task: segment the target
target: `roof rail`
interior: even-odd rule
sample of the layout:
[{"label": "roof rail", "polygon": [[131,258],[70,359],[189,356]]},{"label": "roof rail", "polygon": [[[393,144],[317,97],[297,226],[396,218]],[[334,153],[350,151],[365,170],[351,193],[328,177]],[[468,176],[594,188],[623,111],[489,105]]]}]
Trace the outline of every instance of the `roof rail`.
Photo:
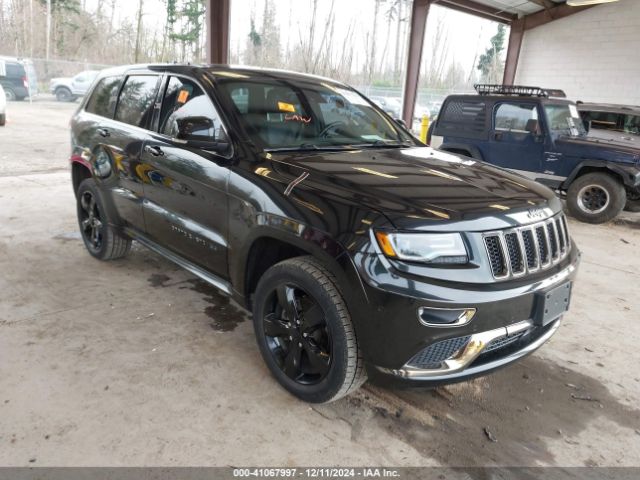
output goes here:
[{"label": "roof rail", "polygon": [[479,95],[502,95],[525,96],[533,96],[549,98],[550,97],[555,97],[566,98],[565,92],[559,89],[545,89],[538,87],[530,86],[512,85],[490,84],[475,84],[474,87],[476,91]]}]

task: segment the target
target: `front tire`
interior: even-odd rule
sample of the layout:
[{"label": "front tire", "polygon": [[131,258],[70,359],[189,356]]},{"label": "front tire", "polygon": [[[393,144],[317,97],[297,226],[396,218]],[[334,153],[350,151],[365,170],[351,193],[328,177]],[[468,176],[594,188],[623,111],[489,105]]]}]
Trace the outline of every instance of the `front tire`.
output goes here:
[{"label": "front tire", "polygon": [[567,205],[571,215],[581,221],[594,224],[605,223],[615,218],[624,208],[626,201],[626,192],[624,186],[615,178],[605,173],[595,172],[578,177],[569,187],[567,194]]},{"label": "front tire", "polygon": [[5,126],[6,122],[6,114],[2,113],[4,114],[0,114],[0,126]]},{"label": "front tire", "polygon": [[126,238],[114,229],[107,215],[94,179],[89,178],[82,181],[77,192],[77,214],[81,235],[86,248],[91,255],[100,260],[113,260],[123,257],[129,252],[131,245],[131,239]]},{"label": "front tire", "polygon": [[274,376],[285,389],[302,400],[313,403],[322,403],[334,401],[358,389],[367,380],[362,357],[347,307],[333,275],[312,257],[298,257],[281,262],[268,269],[259,281],[254,298],[253,319],[256,338],[264,360]]},{"label": "front tire", "polygon": [[60,102],[70,102],[74,100],[73,96],[71,92],[68,88],[64,87],[63,87],[56,89],[55,93],[56,97],[56,100]]}]

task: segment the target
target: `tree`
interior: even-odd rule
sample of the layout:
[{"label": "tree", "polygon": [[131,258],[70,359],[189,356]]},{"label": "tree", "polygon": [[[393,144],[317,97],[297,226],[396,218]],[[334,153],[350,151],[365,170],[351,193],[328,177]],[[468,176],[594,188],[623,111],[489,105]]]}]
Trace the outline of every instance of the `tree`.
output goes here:
[{"label": "tree", "polygon": [[501,79],[504,65],[501,59],[501,54],[504,49],[504,44],[506,29],[504,25],[500,24],[498,27],[497,33],[490,39],[490,45],[484,54],[481,55],[479,59],[477,69],[482,72],[482,80],[491,83],[498,83]]}]

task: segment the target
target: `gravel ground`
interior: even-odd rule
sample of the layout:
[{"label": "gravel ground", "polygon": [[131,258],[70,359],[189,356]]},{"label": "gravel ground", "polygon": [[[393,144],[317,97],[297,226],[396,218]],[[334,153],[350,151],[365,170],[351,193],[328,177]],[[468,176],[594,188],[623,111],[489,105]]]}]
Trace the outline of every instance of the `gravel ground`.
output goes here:
[{"label": "gravel ground", "polygon": [[69,146],[68,119],[77,105],[43,100],[9,103],[7,127],[0,128],[0,423],[0,465],[112,466],[173,465],[299,465],[594,466],[638,466],[640,457],[640,381],[638,345],[640,341],[638,280],[640,215],[627,215],[608,225],[592,226],[570,221],[570,228],[584,254],[570,310],[554,339],[536,353],[516,365],[484,378],[430,391],[393,391],[367,386],[353,396],[330,405],[309,406],[294,399],[277,386],[259,357],[248,314],[215,290],[151,252],[136,246],[125,260],[108,263],[96,262],[85,252],[78,235],[67,163]]}]

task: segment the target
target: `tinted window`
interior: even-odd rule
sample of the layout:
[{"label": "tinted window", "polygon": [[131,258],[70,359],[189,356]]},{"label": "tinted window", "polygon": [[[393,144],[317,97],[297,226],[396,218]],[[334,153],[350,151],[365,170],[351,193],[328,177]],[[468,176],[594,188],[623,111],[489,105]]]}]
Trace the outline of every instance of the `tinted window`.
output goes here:
[{"label": "tinted window", "polygon": [[594,112],[589,112],[587,120],[591,120],[591,128],[597,129],[614,130],[619,129],[619,114],[611,112]]},{"label": "tinted window", "polygon": [[222,123],[211,101],[199,86],[191,80],[179,77],[170,77],[165,93],[161,111],[159,132],[173,138],[178,136],[178,125],[181,119],[189,117],[204,117],[211,120],[212,128],[191,132],[192,136],[202,136],[204,140],[212,140],[224,142],[228,141],[225,133],[222,127]]},{"label": "tinted window", "polygon": [[16,63],[6,63],[6,76],[9,77],[17,77],[21,78],[26,76],[25,68],[21,65]]},{"label": "tinted window", "polygon": [[538,114],[536,105],[535,104],[501,103],[496,109],[495,114],[495,130],[502,130],[524,132],[528,132],[527,124],[529,120],[538,120]]},{"label": "tinted window", "polygon": [[118,91],[121,83],[121,77],[105,77],[98,82],[85,108],[87,112],[111,118],[113,115],[117,98]]},{"label": "tinted window", "polygon": [[117,120],[134,126],[147,127],[152,116],[157,84],[159,76],[153,75],[134,75],[128,77],[118,100],[115,118]]},{"label": "tinted window", "polygon": [[455,99],[449,101],[446,105],[445,110],[438,120],[437,128],[440,132],[439,135],[452,135],[459,134],[462,130],[464,132],[463,136],[472,136],[480,134],[485,131],[486,108],[485,102],[469,99]]},{"label": "tinted window", "polygon": [[638,135],[640,132],[640,115],[625,115],[624,129],[625,133],[629,133]]},{"label": "tinted window", "polygon": [[381,144],[395,144],[412,141],[401,130],[366,99],[356,92],[339,84],[311,81],[285,80],[265,77],[254,80],[235,80],[220,79],[219,92],[227,97],[236,107],[236,112],[246,132],[256,144],[264,148],[300,148],[365,146]]}]

